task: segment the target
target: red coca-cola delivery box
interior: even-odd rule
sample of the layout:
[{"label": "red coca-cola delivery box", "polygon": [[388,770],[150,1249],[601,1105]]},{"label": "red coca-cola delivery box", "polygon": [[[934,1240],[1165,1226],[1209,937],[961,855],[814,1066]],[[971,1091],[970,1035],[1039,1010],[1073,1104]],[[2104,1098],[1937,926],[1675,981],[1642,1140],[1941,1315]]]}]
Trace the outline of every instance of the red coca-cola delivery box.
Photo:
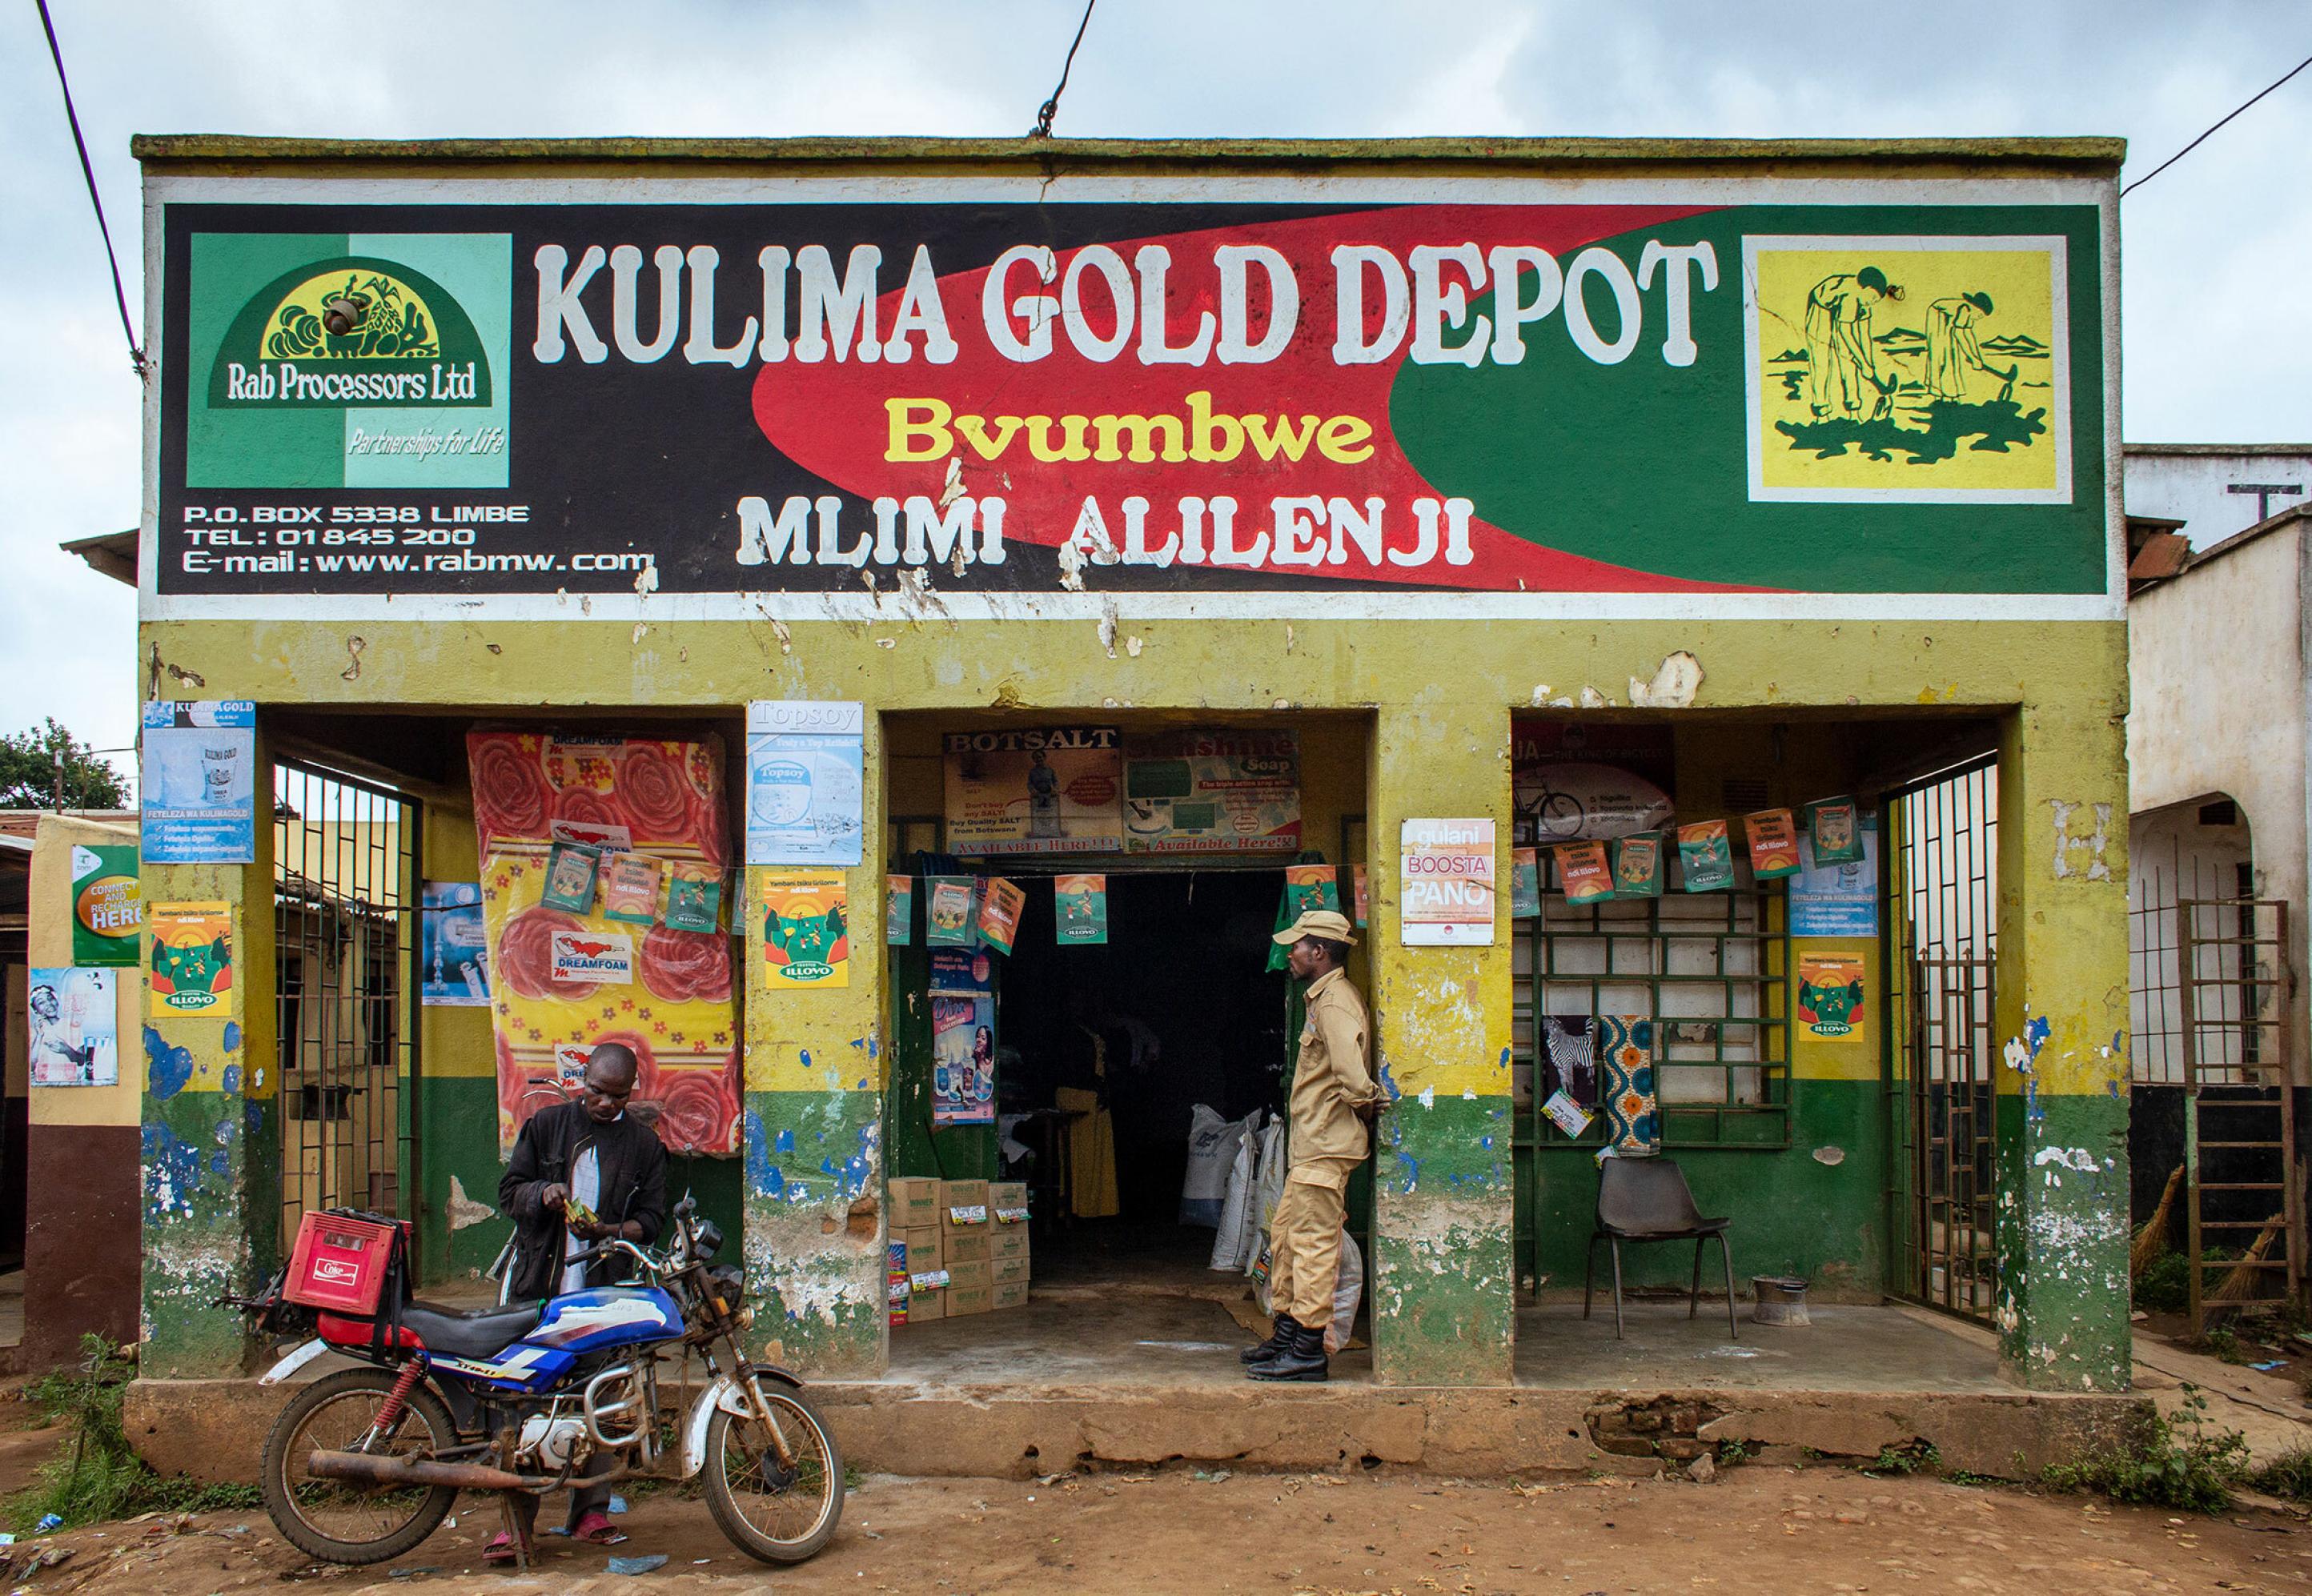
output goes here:
[{"label": "red coca-cola delivery box", "polygon": [[376,1316],[394,1272],[397,1235],[406,1238],[407,1224],[340,1213],[307,1211],[302,1217],[283,1294],[287,1302],[356,1316]]}]

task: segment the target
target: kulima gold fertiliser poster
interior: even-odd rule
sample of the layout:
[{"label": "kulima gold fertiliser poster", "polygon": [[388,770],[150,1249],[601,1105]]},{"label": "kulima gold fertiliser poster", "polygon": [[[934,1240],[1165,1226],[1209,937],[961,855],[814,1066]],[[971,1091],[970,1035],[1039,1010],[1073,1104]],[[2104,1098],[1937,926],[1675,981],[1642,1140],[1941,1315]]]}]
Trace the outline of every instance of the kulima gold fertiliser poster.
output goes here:
[{"label": "kulima gold fertiliser poster", "polygon": [[477,186],[478,205],[401,203],[167,207],[164,431],[155,586],[162,614],[325,595],[348,614],[390,596],[402,616],[481,597],[703,595],[706,615],[751,591],[818,592],[855,608],[913,571],[959,616],[1028,594],[1063,605],[1088,590],[1187,590],[1242,606],[1264,592],[1362,589],[1374,613],[1441,589],[1491,591],[1511,606],[1586,592],[1724,597],[1857,592],[2099,596],[2106,591],[2097,214],[2091,205],[2001,204],[2013,185],[1939,183],[1936,204],[1887,204],[1884,185],[1480,182],[1468,200],[1334,202],[1277,175],[1274,199],[1218,202],[1139,180],[1130,199],[1034,205],[971,194],[959,179],[893,178],[860,205],[836,182],[781,189],[790,203],[639,204],[617,185]]}]

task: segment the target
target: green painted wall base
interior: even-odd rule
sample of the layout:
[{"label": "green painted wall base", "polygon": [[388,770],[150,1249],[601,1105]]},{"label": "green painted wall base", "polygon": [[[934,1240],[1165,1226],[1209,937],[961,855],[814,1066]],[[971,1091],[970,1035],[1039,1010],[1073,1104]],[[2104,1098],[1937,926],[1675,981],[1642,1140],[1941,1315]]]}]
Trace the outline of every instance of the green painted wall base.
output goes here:
[{"label": "green painted wall base", "polygon": [[2119,1391],[2127,1389],[2132,1373],[2128,1102],[2124,1091],[2099,1095],[2044,1095],[2027,1076],[2025,1094],[2002,1093],[1997,1100],[2000,1167],[1997,1226],[2001,1285],[1997,1312],[2003,1372],[2034,1391]]}]

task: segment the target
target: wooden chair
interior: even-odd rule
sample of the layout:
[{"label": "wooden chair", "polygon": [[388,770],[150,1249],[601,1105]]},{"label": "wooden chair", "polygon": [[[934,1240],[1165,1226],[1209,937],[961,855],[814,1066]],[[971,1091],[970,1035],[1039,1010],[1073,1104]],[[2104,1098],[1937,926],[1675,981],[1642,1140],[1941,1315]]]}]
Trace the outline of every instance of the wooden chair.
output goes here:
[{"label": "wooden chair", "polygon": [[1616,1339],[1624,1335],[1620,1243],[1694,1239],[1695,1250],[1688,1318],[1698,1316],[1699,1284],[1704,1243],[1712,1236],[1719,1241],[1725,1274],[1730,1338],[1738,1340],[1733,1280],[1726,1233],[1731,1218],[1704,1217],[1699,1211],[1683,1173],[1671,1159],[1655,1155],[1648,1157],[1608,1157],[1602,1162],[1594,1230],[1585,1258],[1584,1319],[1590,1318],[1596,1245],[1600,1239],[1607,1242],[1612,1259]]}]

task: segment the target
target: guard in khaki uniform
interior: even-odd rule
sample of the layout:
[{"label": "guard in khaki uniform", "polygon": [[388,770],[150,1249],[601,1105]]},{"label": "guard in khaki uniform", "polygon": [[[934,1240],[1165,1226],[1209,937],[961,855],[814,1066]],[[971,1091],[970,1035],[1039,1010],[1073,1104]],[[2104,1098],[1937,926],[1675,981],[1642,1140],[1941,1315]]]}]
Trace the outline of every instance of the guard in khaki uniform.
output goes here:
[{"label": "guard in khaki uniform", "polygon": [[1254,1380],[1324,1381],[1329,1373],[1323,1336],[1332,1316],[1348,1180],[1369,1153],[1368,1121],[1382,1102],[1368,1064],[1369,1022],[1364,1002],[1341,967],[1354,939],[1348,919],[1334,911],[1308,911],[1274,940],[1291,948],[1288,972],[1306,981],[1306,1023],[1300,1036],[1289,1108],[1288,1177],[1270,1225],[1271,1294],[1275,1313],[1273,1337],[1245,1355]]}]

